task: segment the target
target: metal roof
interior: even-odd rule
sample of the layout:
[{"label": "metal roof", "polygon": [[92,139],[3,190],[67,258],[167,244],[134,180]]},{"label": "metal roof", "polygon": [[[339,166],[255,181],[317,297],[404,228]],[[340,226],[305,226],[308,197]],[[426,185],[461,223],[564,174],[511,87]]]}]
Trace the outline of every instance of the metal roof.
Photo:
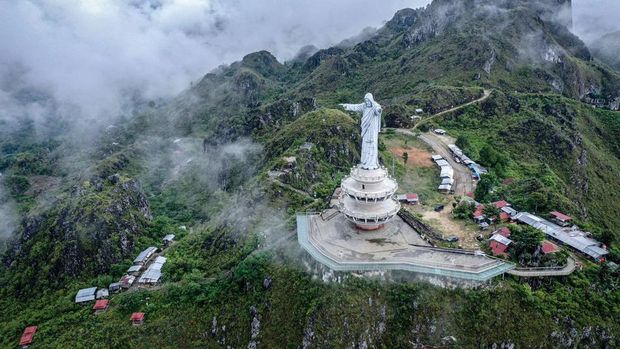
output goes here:
[{"label": "metal roof", "polygon": [[439,160],[444,158],[441,155],[435,154],[430,157],[434,160]]},{"label": "metal roof", "polygon": [[107,297],[109,296],[109,292],[108,289],[104,288],[100,289],[96,292],[96,298],[98,299],[102,298]]},{"label": "metal roof", "polygon": [[454,172],[452,167],[448,165],[449,166],[442,166],[441,168],[440,177],[448,177],[452,178]]},{"label": "metal roof", "polygon": [[162,275],[161,270],[167,259],[167,258],[162,256],[158,256],[155,260],[140,277],[138,281],[140,283],[155,283],[159,281]]},{"label": "metal roof", "polygon": [[151,246],[141,252],[140,253],[134,260],[134,263],[144,263],[152,254],[156,252],[157,248]]},{"label": "metal roof", "polygon": [[452,178],[443,178],[441,184],[442,185],[447,185],[445,184],[452,185],[454,183],[454,179]]},{"label": "metal roof", "polygon": [[516,214],[515,219],[519,221],[539,229],[548,235],[565,244],[570,246],[583,253],[588,255],[594,259],[597,259],[609,253],[605,249],[601,248],[599,242],[586,236],[586,233],[576,228],[563,228],[549,221],[526,212]]},{"label": "metal roof", "polygon": [[514,215],[518,214],[518,211],[511,207],[507,206],[503,207],[502,206],[501,211],[502,211],[510,215],[510,216],[514,216]]},{"label": "metal roof", "polygon": [[130,267],[127,271],[129,273],[140,271],[142,267],[141,265],[134,265]]},{"label": "metal roof", "polygon": [[75,298],[75,302],[78,303],[90,301],[95,299],[95,294],[97,289],[96,287],[92,287],[90,288],[80,289],[76,295]]},{"label": "metal roof", "polygon": [[493,234],[490,240],[493,240],[498,242],[506,246],[508,246],[511,242],[512,244],[512,240],[498,233],[497,234]]},{"label": "metal roof", "polygon": [[170,241],[174,240],[175,236],[174,234],[168,234],[162,239],[165,241]]},{"label": "metal roof", "polygon": [[441,159],[434,161],[436,162],[438,166],[442,167],[445,166],[449,166],[449,164],[446,160],[442,159]]}]

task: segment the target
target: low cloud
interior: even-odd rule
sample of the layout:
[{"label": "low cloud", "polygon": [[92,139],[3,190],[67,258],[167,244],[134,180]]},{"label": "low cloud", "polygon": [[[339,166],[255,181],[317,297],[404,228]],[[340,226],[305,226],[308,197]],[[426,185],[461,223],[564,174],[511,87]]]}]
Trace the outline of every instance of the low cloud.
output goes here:
[{"label": "low cloud", "polygon": [[269,50],[282,60],[290,59],[305,45],[312,44],[320,48],[332,45],[359,33],[365,28],[379,26],[401,7],[423,5],[426,1],[394,0],[383,2],[345,0],[337,2],[322,0],[302,3],[298,2],[232,0],[135,0],[131,1],[111,0],[23,0],[0,2],[0,124],[6,127],[13,121],[26,118],[38,121],[48,118],[55,118],[81,130],[107,124],[120,114],[130,114],[136,105],[149,100],[172,97],[219,65],[237,60],[247,53],[264,49]]}]

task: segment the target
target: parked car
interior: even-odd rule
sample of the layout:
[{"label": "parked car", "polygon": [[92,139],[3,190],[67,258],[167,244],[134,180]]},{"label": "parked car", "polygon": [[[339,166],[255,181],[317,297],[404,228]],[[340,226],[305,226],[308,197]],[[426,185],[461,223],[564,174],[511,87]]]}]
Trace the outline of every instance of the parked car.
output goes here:
[{"label": "parked car", "polygon": [[438,205],[437,204],[434,208],[434,211],[439,212],[443,210],[444,209],[444,205],[442,204]]},{"label": "parked car", "polygon": [[453,242],[458,242],[459,240],[460,239],[456,236],[450,236],[446,238],[446,242],[447,241],[452,243]]}]

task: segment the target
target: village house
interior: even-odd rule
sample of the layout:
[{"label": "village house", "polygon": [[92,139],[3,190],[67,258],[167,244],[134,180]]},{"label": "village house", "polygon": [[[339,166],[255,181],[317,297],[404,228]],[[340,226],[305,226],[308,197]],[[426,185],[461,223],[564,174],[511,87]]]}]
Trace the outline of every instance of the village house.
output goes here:
[{"label": "village house", "polygon": [[143,265],[139,264],[137,265],[133,265],[128,268],[127,273],[127,274],[136,276],[139,275],[139,274],[142,269]]},{"label": "village house", "polygon": [[167,234],[162,240],[163,246],[166,247],[167,247],[173,243],[175,236],[174,234]]},{"label": "village house", "polygon": [[486,216],[484,214],[484,206],[481,204],[477,204],[477,205],[473,214],[473,218],[476,223],[482,223],[486,218]]},{"label": "village house", "polygon": [[97,315],[107,311],[109,304],[109,300],[107,299],[101,299],[96,301],[93,307],[94,313],[95,314]]},{"label": "village house", "polygon": [[27,348],[32,344],[34,336],[37,330],[37,326],[28,326],[30,327],[26,327],[20,339],[19,346],[23,349]]},{"label": "village house", "polygon": [[551,220],[555,223],[563,227],[569,226],[572,222],[572,217],[569,216],[557,211],[553,211],[549,213],[552,218]]},{"label": "village house", "polygon": [[113,282],[115,283],[111,283],[108,288],[109,292],[118,292],[120,291],[122,286],[120,282]]},{"label": "village house", "polygon": [[122,288],[127,289],[131,287],[134,282],[136,278],[135,276],[131,275],[125,275],[119,280],[119,284],[120,282]]},{"label": "village house", "polygon": [[96,293],[96,299],[99,299],[106,298],[109,296],[109,292],[108,289],[104,288],[100,288]]},{"label": "village house", "polygon": [[143,324],[145,315],[145,313],[141,312],[133,312],[130,318],[131,323],[135,326],[139,326]]},{"label": "village house", "polygon": [[507,251],[512,241],[506,237],[500,234],[494,234],[489,240],[489,247],[491,248],[493,255],[498,256],[506,256],[508,255]]},{"label": "village house", "polygon": [[410,204],[418,204],[419,202],[418,194],[414,193],[408,193],[410,194],[406,194],[398,195],[397,198],[399,201],[404,202]]},{"label": "village house", "polygon": [[541,252],[543,255],[552,254],[557,252],[560,251],[560,248],[556,245],[546,240],[541,242]]},{"label": "village house", "polygon": [[507,227],[502,227],[493,232],[493,234],[498,234],[507,238],[508,238],[511,236],[511,232],[509,228]]},{"label": "village house", "polygon": [[162,256],[158,256],[155,260],[140,277],[138,281],[141,284],[155,284],[159,282],[162,276],[161,270],[167,259]]},{"label": "village house", "polygon": [[605,256],[609,253],[606,249],[604,245],[588,236],[589,234],[575,227],[571,228],[562,227],[549,221],[534,215],[527,212],[520,212],[513,218],[520,223],[529,225],[544,232],[550,240],[570,246],[575,250],[589,257],[597,262],[605,262]]},{"label": "village house", "polygon": [[151,246],[141,252],[140,253],[134,260],[134,265],[143,265],[147,264],[150,259],[153,255],[153,254],[157,252],[157,248]]},{"label": "village house", "polygon": [[81,303],[90,301],[95,300],[96,296],[96,292],[97,288],[96,287],[92,287],[90,288],[80,289],[76,295],[75,298],[75,303]]}]

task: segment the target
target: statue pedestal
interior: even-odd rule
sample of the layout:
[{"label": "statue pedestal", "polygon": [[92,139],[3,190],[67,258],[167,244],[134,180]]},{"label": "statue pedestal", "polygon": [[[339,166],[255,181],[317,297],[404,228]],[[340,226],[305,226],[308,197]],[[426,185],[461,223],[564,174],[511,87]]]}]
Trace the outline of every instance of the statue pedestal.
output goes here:
[{"label": "statue pedestal", "polygon": [[396,215],[400,208],[400,204],[392,198],[398,187],[397,182],[389,176],[387,170],[383,167],[370,170],[361,168],[359,165],[352,169],[350,176],[344,178],[341,184],[342,192],[339,204],[339,209],[347,219],[363,230],[377,230]]}]

